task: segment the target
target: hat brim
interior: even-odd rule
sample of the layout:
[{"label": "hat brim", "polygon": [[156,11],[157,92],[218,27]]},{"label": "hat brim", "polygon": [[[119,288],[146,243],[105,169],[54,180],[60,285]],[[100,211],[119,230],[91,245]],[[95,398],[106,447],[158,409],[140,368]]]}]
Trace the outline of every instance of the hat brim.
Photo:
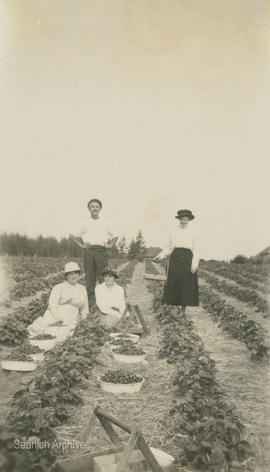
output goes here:
[{"label": "hat brim", "polygon": [[110,275],[118,279],[119,277],[120,276],[116,273],[111,271],[106,271],[102,273],[103,276],[108,275]]},{"label": "hat brim", "polygon": [[180,219],[186,217],[190,220],[192,220],[196,217],[193,215],[186,215],[178,216],[179,215],[175,216],[176,219]]},{"label": "hat brim", "polygon": [[81,270],[79,269],[75,270],[72,270],[64,271],[64,274],[67,274],[75,272],[77,273],[81,273]]}]

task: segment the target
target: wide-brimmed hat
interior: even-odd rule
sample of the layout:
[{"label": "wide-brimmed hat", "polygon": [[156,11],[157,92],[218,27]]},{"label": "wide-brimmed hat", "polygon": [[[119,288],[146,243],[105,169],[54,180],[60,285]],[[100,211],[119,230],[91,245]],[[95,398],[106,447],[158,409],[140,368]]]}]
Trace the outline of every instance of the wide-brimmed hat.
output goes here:
[{"label": "wide-brimmed hat", "polygon": [[195,218],[191,211],[186,209],[182,209],[177,212],[177,216],[174,217],[178,219],[179,219],[183,217],[186,217],[190,219],[188,220],[193,220]]},{"label": "wide-brimmed hat", "polygon": [[64,271],[65,274],[72,272],[80,272],[80,268],[78,264],[75,262],[69,262],[65,264]]},{"label": "wide-brimmed hat", "polygon": [[106,275],[111,275],[115,277],[115,278],[119,278],[118,272],[114,269],[109,267],[107,267],[103,270],[102,274],[103,276]]},{"label": "wide-brimmed hat", "polygon": [[97,202],[100,206],[102,209],[102,203],[99,199],[95,198],[94,198],[90,200],[89,201],[87,205],[87,208],[89,208],[90,203],[95,202]]}]

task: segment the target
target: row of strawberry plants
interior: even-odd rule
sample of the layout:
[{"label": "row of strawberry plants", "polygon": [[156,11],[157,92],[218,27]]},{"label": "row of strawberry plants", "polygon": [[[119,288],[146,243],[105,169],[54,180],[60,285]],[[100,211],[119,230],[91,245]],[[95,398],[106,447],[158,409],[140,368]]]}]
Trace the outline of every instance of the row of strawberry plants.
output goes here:
[{"label": "row of strawberry plants", "polygon": [[231,297],[233,297],[241,301],[246,303],[250,303],[257,308],[257,311],[264,312],[268,312],[268,304],[267,300],[258,295],[256,291],[250,289],[238,287],[238,286],[227,283],[225,281],[221,281],[216,277],[211,275],[205,271],[201,270],[200,272],[204,280],[211,285],[216,289],[225,294]]},{"label": "row of strawberry plants", "polygon": [[51,273],[57,272],[62,270],[65,262],[64,258],[37,257],[12,257],[7,259],[11,264],[11,268],[13,277],[16,282],[44,277]]},{"label": "row of strawberry plants", "polygon": [[2,321],[0,327],[0,340],[1,344],[9,346],[15,346],[20,344],[27,338],[29,334],[26,328],[30,324],[36,319],[40,316],[42,316],[47,308],[48,302],[49,290],[38,298],[34,300],[29,304],[27,306],[18,308],[11,314]]},{"label": "row of strawberry plants", "polygon": [[[105,340],[107,332],[92,315],[79,324],[75,330],[74,335],[52,351],[46,353],[44,365],[37,374],[27,381],[24,385],[13,397],[9,414],[7,420],[7,424],[1,426],[0,450],[1,454],[1,472],[28,472],[32,470],[42,472],[49,471],[51,464],[55,461],[58,449],[53,446],[57,437],[53,428],[62,424],[70,415],[72,406],[82,403],[82,399],[75,387],[79,385],[83,387],[83,380],[89,378],[93,368],[97,361],[97,357]],[[20,448],[18,444],[27,444],[34,444],[30,449]],[[42,444],[46,443],[48,447],[38,448],[34,445],[38,443]]]},{"label": "row of strawberry plants", "polygon": [[226,278],[230,280],[232,280],[245,287],[256,290],[260,290],[262,289],[262,285],[254,280],[243,275],[233,271],[229,265],[218,264],[212,264],[211,262],[207,263],[208,262],[203,262],[201,263],[200,264],[200,268],[211,272]]},{"label": "row of strawberry plants", "polygon": [[194,331],[192,321],[188,320],[180,311],[178,307],[169,306],[164,309],[159,309],[161,294],[161,285],[156,282],[152,282],[151,290],[154,296],[154,310],[158,312],[158,320],[163,327],[162,334],[162,343],[159,356],[167,359],[168,364],[175,364],[175,371],[172,381],[175,388],[176,397],[174,407],[170,412],[171,426],[170,434],[177,440],[178,455],[177,462],[182,466],[187,466],[199,470],[210,472],[221,472],[247,470],[243,464],[250,455],[252,446],[244,439],[244,426],[240,421],[238,415],[233,406],[226,401],[224,392],[216,380],[215,362],[211,359],[201,339]]},{"label": "row of strawberry plants", "polygon": [[234,338],[242,341],[250,352],[252,360],[259,360],[266,359],[268,352],[264,337],[264,330],[260,324],[250,319],[243,313],[238,310],[233,306],[227,303],[216,293],[210,288],[206,286],[201,286],[200,291],[200,296],[202,305],[209,313],[215,321],[219,321],[219,325],[222,329],[230,334]]},{"label": "row of strawberry plants", "polygon": [[52,288],[55,284],[60,283],[63,279],[63,273],[58,273],[49,277],[30,279],[32,280],[24,280],[16,284],[12,290],[10,295],[12,299],[17,300],[28,296],[35,295],[37,292]]},{"label": "row of strawberry plants", "polygon": [[204,265],[206,269],[212,268],[220,268],[220,267],[228,269],[230,273],[244,277],[250,280],[255,281],[258,283],[264,283],[266,279],[269,275],[269,264],[260,264],[260,265],[252,263],[239,264],[231,262],[228,263],[219,261],[209,260],[211,261],[200,261],[200,265],[204,268]]}]

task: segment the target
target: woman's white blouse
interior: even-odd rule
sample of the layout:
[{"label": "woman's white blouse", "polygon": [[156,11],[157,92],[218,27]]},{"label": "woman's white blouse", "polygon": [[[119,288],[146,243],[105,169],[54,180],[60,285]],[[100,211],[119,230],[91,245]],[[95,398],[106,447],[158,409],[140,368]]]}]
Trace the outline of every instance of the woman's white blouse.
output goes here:
[{"label": "woman's white blouse", "polygon": [[[125,296],[124,289],[116,283],[111,287],[106,286],[105,281],[101,284],[96,286],[95,291],[96,303],[99,309],[104,313],[114,315],[118,315],[116,314],[122,315],[126,307],[125,300]],[[119,312],[111,308],[113,307],[118,308]]]},{"label": "woman's white blouse", "polygon": [[191,250],[193,254],[192,263],[192,269],[198,269],[199,258],[198,243],[198,238],[190,227],[183,228],[179,226],[172,231],[169,238],[167,245],[159,255],[160,258],[162,259],[171,254],[174,248],[186,248]]},{"label": "woman's white blouse", "polygon": [[73,285],[66,281],[61,283],[54,286],[51,292],[49,299],[49,310],[53,315],[57,313],[57,307],[60,305],[69,304],[73,306],[77,307],[84,320],[89,311],[88,299],[87,292],[84,286],[77,283]]}]

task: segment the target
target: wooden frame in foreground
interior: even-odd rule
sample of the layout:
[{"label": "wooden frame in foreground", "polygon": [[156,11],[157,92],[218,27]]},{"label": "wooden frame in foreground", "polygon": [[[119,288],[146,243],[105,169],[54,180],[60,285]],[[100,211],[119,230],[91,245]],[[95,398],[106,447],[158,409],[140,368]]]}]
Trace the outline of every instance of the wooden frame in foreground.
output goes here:
[{"label": "wooden frame in foreground", "polygon": [[[121,457],[115,466],[115,472],[125,472],[128,468],[132,454],[135,450],[141,452],[150,468],[154,472],[164,472],[164,469],[160,466],[145,440],[141,432],[137,429],[133,429],[112,416],[98,406],[94,410],[85,429],[80,437],[79,442],[86,442],[97,420],[99,421],[115,447],[96,453],[87,453],[80,455],[80,449],[75,449],[71,458],[57,461],[52,468],[56,472],[88,472],[94,470],[94,459],[102,456],[106,456],[116,454]],[[112,426],[115,425],[130,434],[128,441],[125,446]]]}]

